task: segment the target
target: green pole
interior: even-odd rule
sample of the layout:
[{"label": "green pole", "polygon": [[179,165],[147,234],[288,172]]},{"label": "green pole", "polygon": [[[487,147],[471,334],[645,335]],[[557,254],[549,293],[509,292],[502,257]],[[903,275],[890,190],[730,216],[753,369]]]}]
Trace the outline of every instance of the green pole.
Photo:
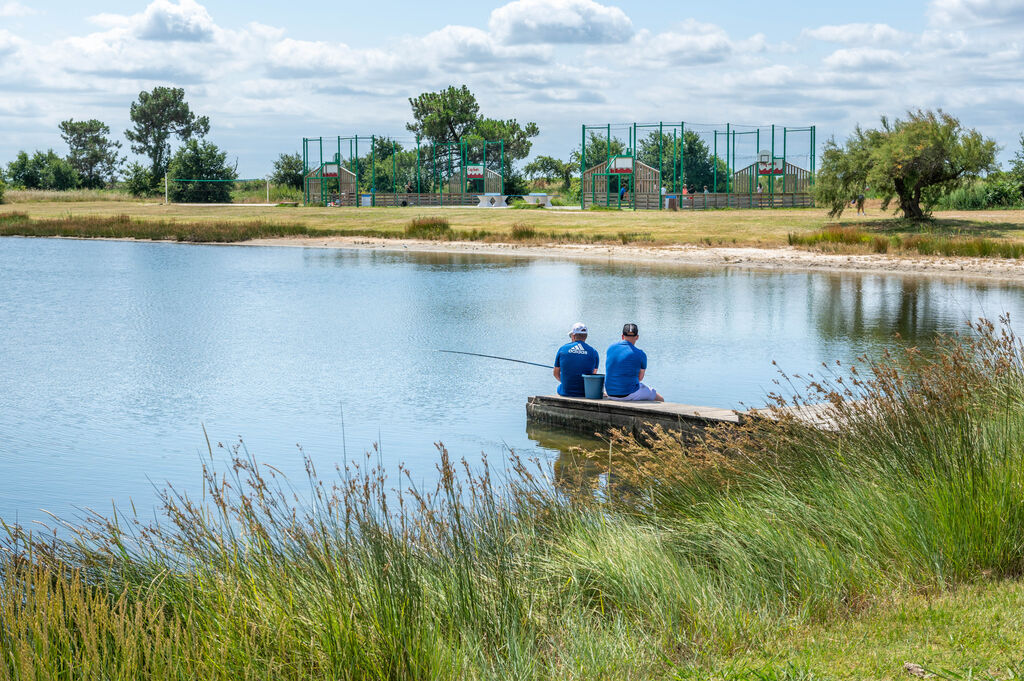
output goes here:
[{"label": "green pole", "polygon": [[718,161],[717,152],[717,139],[718,133],[717,128],[714,132],[714,141],[713,145],[714,149],[713,174],[714,188],[714,193],[718,194],[717,193],[717,159]]},{"label": "green pole", "polygon": [[[610,139],[610,124],[607,124],[606,137],[606,165],[605,172],[608,173],[610,169],[610,148],[611,144]],[[607,180],[606,183],[606,205],[610,204],[610,177],[606,175]]]},{"label": "green pole", "polygon": [[307,138],[303,137],[303,187],[304,197],[303,201],[305,205],[309,203],[308,196],[308,182],[307,175],[308,171],[307,160]]},{"label": "green pole", "polygon": [[355,166],[356,191],[355,200],[355,205],[361,208],[360,183],[359,154],[358,146],[359,138],[357,133],[354,138],[354,151],[353,158]]},{"label": "green pole", "polygon": [[587,165],[586,148],[586,142],[587,126],[584,124],[581,125],[581,142],[580,165],[580,201],[581,209],[585,209],[585,189],[584,178]]},{"label": "green pole", "polygon": [[[663,208],[663,203],[661,199],[660,188],[663,183],[663,174],[664,170],[663,165],[663,157],[662,153],[663,139],[663,122],[659,122],[658,153],[658,166],[659,176],[658,199],[659,210]],[[635,190],[634,192],[634,207],[635,205]]]},{"label": "green pole", "polygon": [[[417,134],[416,141],[416,180],[417,194],[422,193],[421,183],[420,156],[420,139]],[[418,198],[417,200],[417,206],[419,203]]]},{"label": "green pole", "polygon": [[812,188],[815,182],[816,162],[816,126],[812,125],[810,132],[810,142],[811,146],[810,151],[810,174],[809,183]]},{"label": "green pole", "polygon": [[339,206],[341,202],[341,170],[342,166],[341,159],[341,137],[339,134],[336,138],[337,150],[337,158],[338,172],[337,177],[339,193]]},{"label": "green pole", "polygon": [[726,194],[730,193],[731,176],[730,159],[730,124],[727,122],[726,139],[726,160],[727,164],[726,171]]},{"label": "green pole", "polygon": [[[755,153],[759,153],[760,149],[760,129],[758,128],[756,132],[755,141],[755,146],[756,150]],[[754,176],[758,184],[760,184],[759,177],[757,174],[757,167],[756,162],[753,166]]]},{"label": "green pole", "polygon": [[784,163],[783,168],[783,193],[786,193],[787,187],[787,162],[786,158],[787,154],[787,142],[788,130],[785,126],[783,129],[783,159]]},{"label": "green pole", "polygon": [[770,172],[771,170],[770,179],[770,189],[773,199],[773,208],[774,206],[774,181],[775,175],[774,170],[775,148],[775,124],[772,124],[771,129],[771,163]]},{"label": "green pole", "polygon": [[504,142],[503,137],[500,141],[500,192],[503,196],[505,192],[504,185]]},{"label": "green pole", "polygon": [[679,181],[677,184],[676,192],[681,194],[682,187],[684,186],[685,176],[684,177],[685,169],[684,161],[685,155],[685,122],[681,121],[680,128],[679,153],[679,170],[678,175]]},{"label": "green pole", "polygon": [[324,186],[325,184],[323,176],[323,140],[322,136],[318,138],[319,144],[319,154],[320,162],[317,173],[320,177],[320,203],[325,203],[324,196]]},{"label": "green pole", "polygon": [[396,158],[396,146],[394,141],[392,141],[392,164],[393,168],[392,177],[392,193],[397,194]]},{"label": "green pole", "polygon": [[375,182],[376,178],[375,173],[376,168],[375,161],[375,135],[371,135],[371,184],[370,188],[371,198],[371,206],[375,206],[375,201],[376,187]]}]

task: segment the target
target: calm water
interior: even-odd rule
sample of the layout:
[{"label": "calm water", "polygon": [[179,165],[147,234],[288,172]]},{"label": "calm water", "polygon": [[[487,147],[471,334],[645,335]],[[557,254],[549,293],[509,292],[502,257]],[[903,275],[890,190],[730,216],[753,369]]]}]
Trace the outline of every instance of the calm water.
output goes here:
[{"label": "calm water", "polygon": [[436,349],[458,349],[549,363],[572,322],[582,318],[591,328],[590,342],[603,353],[626,321],[637,321],[650,362],[647,381],[673,401],[730,407],[761,402],[775,375],[772,359],[789,372],[812,370],[823,361],[846,360],[889,344],[895,332],[926,345],[936,332],[961,329],[966,318],[1024,312],[1024,289],[1012,285],[906,277],[671,269],[462,254],[452,255],[281,248],[224,247],[0,238],[0,518],[25,522],[45,517],[40,508],[67,516],[82,506],[109,510],[111,503],[151,506],[155,484],[197,489],[204,424],[213,442],[233,443],[241,436],[258,459],[301,477],[299,443],[324,472],[343,458],[342,411],[349,458],[379,442],[385,466],[405,462],[421,479],[433,478],[436,441],[443,441],[456,456],[476,461],[482,451],[498,459],[506,447],[554,458],[550,438],[527,436],[524,405],[528,395],[553,392],[555,383],[546,369],[438,353]]}]

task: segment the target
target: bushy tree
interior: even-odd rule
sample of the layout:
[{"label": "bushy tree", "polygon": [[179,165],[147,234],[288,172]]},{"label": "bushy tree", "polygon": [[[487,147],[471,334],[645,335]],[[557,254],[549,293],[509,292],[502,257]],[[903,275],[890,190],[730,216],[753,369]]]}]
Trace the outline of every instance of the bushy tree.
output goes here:
[{"label": "bushy tree", "polygon": [[[451,86],[441,91],[424,93],[409,100],[414,120],[405,126],[429,145],[450,142],[465,142],[473,149],[481,148],[482,142],[504,140],[504,159],[497,149],[489,146],[486,161],[487,169],[503,174],[506,193],[517,194],[526,191],[525,179],[516,171],[516,163],[529,155],[533,138],[539,134],[539,127],[533,121],[521,125],[515,118],[506,120],[481,117],[479,104],[467,86]],[[460,162],[457,148],[453,146],[437,147],[437,157],[433,153],[425,158],[426,176],[433,177],[435,162],[440,169]]]},{"label": "bushy tree", "polygon": [[283,185],[299,190],[303,189],[303,161],[301,155],[298,153],[289,154],[283,152],[273,164],[274,170],[270,180],[276,184]]},{"label": "bushy tree", "polygon": [[130,117],[134,127],[125,132],[125,136],[131,143],[131,150],[150,159],[150,175],[155,183],[165,175],[171,153],[170,141],[172,136],[184,141],[205,136],[209,131],[209,119],[205,116],[197,117],[191,110],[184,97],[184,89],[158,86],[150,92],[140,92],[137,101],[131,104]]},{"label": "bushy tree", "polygon": [[829,206],[831,216],[840,216],[853,197],[869,189],[882,198],[882,209],[886,210],[895,198],[898,208],[905,218],[920,219],[926,217],[940,196],[995,168],[996,143],[973,129],[964,130],[957,119],[947,113],[917,110],[909,112],[906,119],[890,121],[883,116],[880,128],[864,130],[859,125],[843,147],[832,138],[826,143],[816,181],[816,196],[820,204]]},{"label": "bushy tree", "polygon": [[1015,182],[1021,195],[1024,195],[1024,132],[1019,135],[1019,146],[1011,163],[1010,174],[1013,182]]},{"label": "bushy tree", "polygon": [[427,92],[409,100],[414,120],[405,126],[409,131],[432,143],[452,141],[457,142],[473,129],[479,118],[479,105],[475,97],[466,85],[458,88],[451,86],[444,90],[436,92]]},{"label": "bushy tree", "polygon": [[109,140],[110,128],[99,120],[77,121],[69,119],[59,124],[62,137],[69,148],[68,161],[77,173],[82,186],[86,188],[99,188],[114,181],[123,159],[118,153],[122,143]]},{"label": "bushy tree", "polygon": [[6,185],[1,172],[0,175],[0,204],[3,204],[5,201],[4,196]]},{"label": "bushy tree", "polygon": [[[233,180],[238,177],[235,169],[226,163],[227,153],[223,152],[212,142],[190,139],[173,155],[168,168],[168,174],[171,178],[199,180]],[[173,182],[168,189],[174,202],[191,203],[229,203],[231,199],[231,191],[234,186],[233,182]]]},{"label": "bushy tree", "polygon": [[156,193],[155,182],[150,172],[149,167],[137,162],[133,162],[127,166],[124,181],[124,185],[127,191],[134,196],[141,197],[151,196]]},{"label": "bushy tree", "polygon": [[29,189],[67,190],[76,188],[79,183],[77,173],[68,161],[62,158],[51,149],[45,152],[37,151],[30,157],[25,151],[19,151],[14,161],[9,164],[7,171],[13,186]]},{"label": "bushy tree", "polygon": [[565,162],[550,156],[540,155],[524,167],[525,174],[531,179],[544,179],[550,181],[559,181],[562,186],[562,191],[568,191],[573,177],[578,172],[578,165],[570,162]]}]

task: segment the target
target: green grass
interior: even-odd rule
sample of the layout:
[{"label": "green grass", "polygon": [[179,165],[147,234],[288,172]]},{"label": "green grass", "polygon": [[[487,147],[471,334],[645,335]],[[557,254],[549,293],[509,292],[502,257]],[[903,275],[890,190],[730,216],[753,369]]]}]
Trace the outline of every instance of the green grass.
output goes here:
[{"label": "green grass", "polygon": [[989,257],[1015,259],[1024,257],[1024,242],[957,234],[949,235],[923,233],[890,235],[867,232],[855,226],[834,226],[807,234],[788,234],[789,245],[834,252],[914,253],[922,255],[940,255],[948,257]]},{"label": "green grass", "polygon": [[53,678],[356,679],[622,679],[710,678],[755,679],[904,678],[903,662],[914,662],[948,677],[1006,678],[1022,673],[1024,545],[1024,349],[1004,328],[981,323],[968,338],[948,339],[933,356],[913,350],[849,370],[845,380],[815,378],[794,401],[833,399],[836,430],[817,430],[794,420],[761,420],[690,443],[660,432],[641,442],[619,435],[590,462],[610,467],[599,496],[562,474],[558,488],[549,486],[546,469],[512,457],[508,477],[494,481],[487,467],[469,472],[439,448],[437,487],[414,487],[405,476],[390,481],[374,464],[376,453],[336,477],[320,478],[309,462],[310,485],[291,486],[240,448],[224,471],[205,468],[206,495],[187,498],[169,489],[157,523],[126,513],[69,526],[56,538],[9,528],[0,561],[0,680]]}]

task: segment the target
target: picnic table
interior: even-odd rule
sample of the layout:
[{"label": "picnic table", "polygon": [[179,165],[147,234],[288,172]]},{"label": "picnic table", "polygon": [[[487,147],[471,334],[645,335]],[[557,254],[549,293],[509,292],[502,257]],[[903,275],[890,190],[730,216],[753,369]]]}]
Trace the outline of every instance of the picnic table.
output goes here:
[{"label": "picnic table", "polygon": [[509,195],[505,195],[496,193],[477,194],[478,202],[478,207],[483,207],[504,208],[508,207],[506,202]]}]

